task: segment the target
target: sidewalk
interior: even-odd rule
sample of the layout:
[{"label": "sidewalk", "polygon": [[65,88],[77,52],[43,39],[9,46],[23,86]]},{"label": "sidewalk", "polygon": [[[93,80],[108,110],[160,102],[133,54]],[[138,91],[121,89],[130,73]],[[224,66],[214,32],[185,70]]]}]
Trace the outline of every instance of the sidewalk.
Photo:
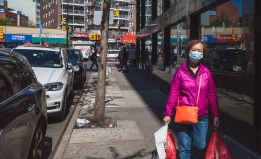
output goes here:
[{"label": "sidewalk", "polygon": [[[157,88],[153,86],[142,77],[143,70],[132,70],[128,73],[122,73],[118,72],[116,67],[112,64],[112,74],[108,75],[109,79],[109,83],[106,87],[106,95],[105,116],[116,117],[117,121],[117,127],[115,128],[76,129],[75,125],[77,118],[81,118],[93,116],[93,107],[95,99],[95,79],[91,78],[97,73],[91,73],[91,77],[88,82],[85,88],[81,99],[81,103],[79,103],[69,124],[58,148],[53,158],[56,159],[72,159],[76,158],[83,159],[151,159],[151,152],[155,149],[154,134],[163,124],[162,120],[166,102],[167,100],[167,95],[163,93]],[[243,147],[234,142],[228,138],[224,138],[232,153],[235,159],[256,159],[261,158],[260,156],[256,156]],[[174,130],[173,121],[169,127],[169,131],[171,131],[177,142]],[[212,126],[210,127],[208,135],[208,141],[213,132]],[[158,85],[164,85],[169,82],[164,82],[162,83],[158,83]],[[164,78],[171,78],[171,76],[167,76]]]}]

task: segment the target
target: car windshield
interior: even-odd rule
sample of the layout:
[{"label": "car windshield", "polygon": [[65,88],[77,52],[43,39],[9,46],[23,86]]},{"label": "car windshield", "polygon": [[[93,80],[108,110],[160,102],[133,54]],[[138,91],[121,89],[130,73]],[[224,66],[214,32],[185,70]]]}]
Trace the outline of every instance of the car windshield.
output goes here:
[{"label": "car windshield", "polygon": [[78,50],[67,50],[67,52],[69,56],[70,60],[80,60],[80,51]]},{"label": "car windshield", "polygon": [[62,68],[62,58],[60,52],[53,51],[39,50],[35,50],[17,49],[12,50],[14,51],[21,54],[26,57],[32,67],[40,67],[57,68]]}]

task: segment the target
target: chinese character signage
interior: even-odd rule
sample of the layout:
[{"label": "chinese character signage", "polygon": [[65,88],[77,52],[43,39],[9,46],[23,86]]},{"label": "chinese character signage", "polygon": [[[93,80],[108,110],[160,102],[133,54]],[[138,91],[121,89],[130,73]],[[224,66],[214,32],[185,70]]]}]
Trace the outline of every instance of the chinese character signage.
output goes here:
[{"label": "chinese character signage", "polygon": [[32,36],[30,35],[14,34],[5,34],[5,42],[15,42],[19,43],[32,42]]},{"label": "chinese character signage", "polygon": [[136,36],[132,35],[125,35],[127,36],[122,36],[122,43],[135,44],[136,44]]}]

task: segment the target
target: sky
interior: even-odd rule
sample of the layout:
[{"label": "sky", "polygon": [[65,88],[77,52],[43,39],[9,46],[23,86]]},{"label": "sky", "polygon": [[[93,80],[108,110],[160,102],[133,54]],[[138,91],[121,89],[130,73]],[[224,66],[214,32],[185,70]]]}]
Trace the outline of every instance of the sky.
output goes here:
[{"label": "sky", "polygon": [[233,6],[237,6],[239,9],[239,14],[241,18],[242,16],[242,0],[232,0],[232,2]]}]

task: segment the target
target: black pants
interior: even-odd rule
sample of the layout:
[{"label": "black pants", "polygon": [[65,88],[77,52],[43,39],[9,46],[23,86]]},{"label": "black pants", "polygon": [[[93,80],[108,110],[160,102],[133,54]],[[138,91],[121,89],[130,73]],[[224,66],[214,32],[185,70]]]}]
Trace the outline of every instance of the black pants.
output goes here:
[{"label": "black pants", "polygon": [[124,64],[124,60],[119,60],[120,64],[120,69],[118,70],[122,71],[122,68]]}]

